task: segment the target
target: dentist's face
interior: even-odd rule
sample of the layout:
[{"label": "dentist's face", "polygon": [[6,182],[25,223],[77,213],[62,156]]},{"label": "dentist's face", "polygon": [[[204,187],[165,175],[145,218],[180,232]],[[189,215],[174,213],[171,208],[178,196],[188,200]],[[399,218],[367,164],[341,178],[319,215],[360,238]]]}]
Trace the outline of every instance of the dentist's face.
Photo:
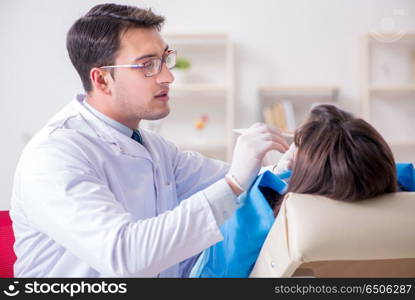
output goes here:
[{"label": "dentist's face", "polygon": [[[118,114],[122,119],[123,124],[137,124],[141,119],[150,120],[154,120],[166,117],[170,113],[169,102],[169,85],[173,82],[174,78],[172,74],[163,62],[161,72],[151,77],[145,77],[142,69],[122,68],[114,69],[114,80],[110,80],[109,89],[110,87],[114,109],[118,110]],[[120,47],[115,61],[115,65],[131,64],[144,64],[153,59],[163,57],[167,51],[168,47],[157,30],[153,29],[131,28],[124,33],[120,39]]]}]

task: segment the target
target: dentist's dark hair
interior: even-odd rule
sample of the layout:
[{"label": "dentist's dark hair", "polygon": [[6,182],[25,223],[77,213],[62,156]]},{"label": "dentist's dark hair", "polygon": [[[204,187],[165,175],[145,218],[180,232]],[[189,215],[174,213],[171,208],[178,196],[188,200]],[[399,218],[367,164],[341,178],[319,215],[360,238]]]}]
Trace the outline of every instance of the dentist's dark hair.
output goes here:
[{"label": "dentist's dark hair", "polygon": [[320,195],[339,200],[348,201],[357,201],[377,196],[384,193],[391,193],[397,191],[396,169],[392,152],[383,138],[369,123],[346,112],[333,105],[319,105],[312,109],[308,119],[302,126],[295,131],[294,142],[297,148],[292,168],[292,175],[287,192],[303,193]]},{"label": "dentist's dark hair", "polygon": [[164,17],[155,14],[149,9],[142,9],[132,6],[113,4],[101,4],[93,7],[87,14],[76,21],[68,31],[66,44],[70,59],[81,79],[84,89],[88,93],[92,90],[92,86],[89,73],[92,68],[107,65],[113,65],[115,61],[116,55],[120,47],[120,36],[130,28],[143,28],[147,29],[151,28],[160,31],[164,21]]}]

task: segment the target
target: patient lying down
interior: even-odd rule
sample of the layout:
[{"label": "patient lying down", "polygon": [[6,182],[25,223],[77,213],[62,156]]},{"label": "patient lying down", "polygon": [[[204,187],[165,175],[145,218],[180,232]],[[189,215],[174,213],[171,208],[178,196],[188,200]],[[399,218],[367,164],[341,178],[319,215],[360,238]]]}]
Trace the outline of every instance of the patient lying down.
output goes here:
[{"label": "patient lying down", "polygon": [[342,201],[356,201],[377,196],[381,194],[394,192],[398,190],[396,171],[392,152],[382,137],[371,125],[332,105],[320,105],[313,108],[306,122],[295,132],[294,143],[283,157],[279,164],[275,173],[283,170],[284,161],[290,161],[289,168],[292,172],[288,186],[281,181],[283,174],[276,175],[269,172],[262,173],[247,192],[243,194],[245,198],[245,203],[221,228],[224,240],[203,251],[192,270],[191,277],[247,277],[251,272],[265,239],[275,220],[274,215],[277,215],[283,196],[277,193],[291,192],[321,195]]},{"label": "patient lying down", "polygon": [[[332,105],[319,105],[312,109],[308,118],[304,124],[295,131],[294,140],[295,150],[288,152],[287,156],[291,152],[292,157],[283,157],[282,161],[291,159],[290,166],[292,173],[288,187],[288,192],[303,193],[320,195],[339,200],[348,201],[356,201],[377,196],[384,193],[396,192],[398,188],[394,159],[390,148],[380,134],[368,123]],[[275,194],[274,211],[277,215],[283,197]]]}]

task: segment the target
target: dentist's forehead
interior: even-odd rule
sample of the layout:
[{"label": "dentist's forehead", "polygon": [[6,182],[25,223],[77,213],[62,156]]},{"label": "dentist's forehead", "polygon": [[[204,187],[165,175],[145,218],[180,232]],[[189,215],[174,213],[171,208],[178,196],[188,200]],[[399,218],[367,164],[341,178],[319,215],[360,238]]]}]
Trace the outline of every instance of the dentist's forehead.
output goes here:
[{"label": "dentist's forehead", "polygon": [[168,48],[168,46],[156,29],[131,28],[126,31],[121,37],[121,42],[120,46],[119,55],[128,57],[128,59],[132,61],[136,61],[144,58],[153,57],[161,57]]},{"label": "dentist's forehead", "polygon": [[138,61],[146,58],[156,57],[160,57],[168,50],[169,46],[167,45],[164,49],[164,50],[161,54],[160,56],[158,53],[150,53],[146,54],[136,57],[134,61]]}]

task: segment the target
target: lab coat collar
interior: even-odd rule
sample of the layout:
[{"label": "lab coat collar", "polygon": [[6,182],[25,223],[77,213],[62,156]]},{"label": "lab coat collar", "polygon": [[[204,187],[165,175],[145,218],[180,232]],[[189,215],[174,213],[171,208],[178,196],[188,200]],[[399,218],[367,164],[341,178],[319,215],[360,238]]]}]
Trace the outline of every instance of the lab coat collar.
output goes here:
[{"label": "lab coat collar", "polygon": [[[88,110],[82,103],[85,99],[85,95],[79,93],[73,100],[70,105],[74,110],[80,113],[83,118],[87,121],[100,139],[109,145],[115,151],[121,154],[137,158],[138,157],[145,158],[153,162],[159,161],[159,157],[152,144],[148,138],[147,133],[143,134],[142,133],[143,145],[139,144],[130,137],[120,132],[97,117]],[[143,133],[142,128],[139,132]]]}]

